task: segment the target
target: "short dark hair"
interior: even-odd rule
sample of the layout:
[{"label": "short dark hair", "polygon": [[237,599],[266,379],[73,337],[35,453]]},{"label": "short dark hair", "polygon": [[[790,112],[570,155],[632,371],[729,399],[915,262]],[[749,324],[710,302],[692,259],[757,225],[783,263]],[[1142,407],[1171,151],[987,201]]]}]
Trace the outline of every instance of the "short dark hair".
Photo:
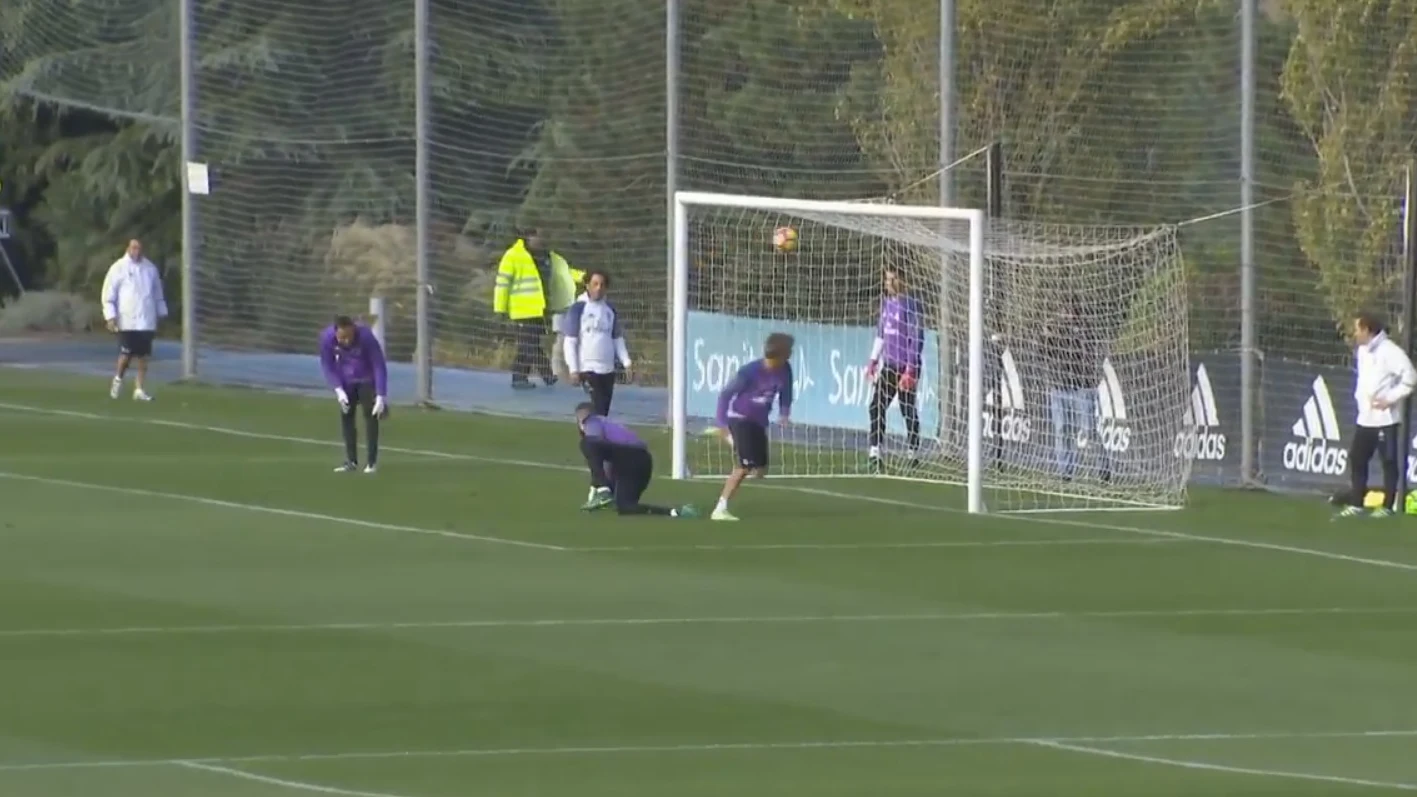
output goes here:
[{"label": "short dark hair", "polygon": [[355,326],[354,320],[349,315],[340,315],[335,317],[334,324],[336,328],[345,329],[351,328]]},{"label": "short dark hair", "polygon": [[1357,314],[1356,321],[1358,325],[1369,333],[1375,335],[1382,333],[1387,330],[1383,319],[1375,313],[1369,312]]},{"label": "short dark hair", "polygon": [[584,277],[583,284],[588,286],[591,279],[597,275],[601,277],[605,288],[609,288],[611,284],[611,280],[610,276],[606,271],[599,269],[591,269],[586,272]]},{"label": "short dark hair", "polygon": [[764,358],[778,360],[784,359],[794,346],[795,340],[793,336],[787,333],[775,332],[767,337],[764,347]]},{"label": "short dark hair", "polygon": [[582,402],[576,405],[575,410],[576,413],[583,411],[594,414],[595,410],[595,406],[592,402]]}]

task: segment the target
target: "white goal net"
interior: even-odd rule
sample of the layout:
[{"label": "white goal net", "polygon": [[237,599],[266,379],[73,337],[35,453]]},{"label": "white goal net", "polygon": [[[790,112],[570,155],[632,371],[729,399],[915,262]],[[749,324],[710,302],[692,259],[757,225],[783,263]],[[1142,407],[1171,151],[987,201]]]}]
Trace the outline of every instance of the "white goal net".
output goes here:
[{"label": "white goal net", "polygon": [[[730,472],[735,461],[731,444],[712,434],[719,394],[740,366],[760,356],[766,335],[779,331],[795,337],[792,425],[773,428],[770,472],[774,477],[895,478],[967,487],[971,511],[1046,511],[1176,507],[1183,504],[1191,459],[1176,452],[1189,429],[1188,330],[1183,264],[1174,228],[1063,227],[991,219],[971,268],[971,225],[985,223],[977,211],[681,193],[676,228],[676,344],[683,367],[675,381],[676,476],[714,476]],[[971,332],[980,347],[977,371],[970,368]],[[969,393],[977,375],[974,414]],[[978,293],[971,313],[971,282]]]}]

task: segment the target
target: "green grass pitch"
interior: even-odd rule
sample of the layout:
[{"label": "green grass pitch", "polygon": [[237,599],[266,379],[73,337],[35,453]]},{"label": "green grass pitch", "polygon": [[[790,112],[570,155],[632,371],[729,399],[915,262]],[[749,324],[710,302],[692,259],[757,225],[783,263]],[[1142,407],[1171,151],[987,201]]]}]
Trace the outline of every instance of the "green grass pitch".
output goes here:
[{"label": "green grass pitch", "polygon": [[[4,369],[0,396],[0,794],[21,797],[276,797],[305,794],[389,797],[1022,797],[1162,797],[1346,795],[1417,789],[1417,531],[1407,520],[1334,524],[1318,502],[1200,491],[1185,512],[975,518],[958,512],[949,488],[896,482],[783,480],[749,487],[737,505],[741,524],[586,515],[573,426],[395,408],[378,476],[331,474],[340,457],[334,402],[202,387],[164,386],[153,405],[107,399],[105,381]],[[711,506],[716,484],[657,481],[652,500]]]}]

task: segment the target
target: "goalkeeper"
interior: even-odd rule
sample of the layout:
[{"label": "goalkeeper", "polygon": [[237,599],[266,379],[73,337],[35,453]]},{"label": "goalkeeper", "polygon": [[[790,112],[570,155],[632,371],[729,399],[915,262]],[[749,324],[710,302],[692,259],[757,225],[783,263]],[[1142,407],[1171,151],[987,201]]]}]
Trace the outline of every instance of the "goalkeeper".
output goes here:
[{"label": "goalkeeper", "polygon": [[920,421],[916,391],[921,368],[924,339],[922,326],[923,312],[919,302],[909,294],[898,271],[888,268],[885,273],[878,326],[866,375],[876,384],[870,404],[869,461],[872,471],[883,472],[882,446],[886,425],[886,413],[893,402],[897,402],[906,427],[908,452],[911,468],[919,467]]},{"label": "goalkeeper", "polygon": [[[611,493],[619,515],[649,515],[688,518],[697,514],[692,506],[670,508],[639,503],[651,480],[653,469],[653,460],[646,444],[630,429],[595,413],[595,406],[588,401],[576,406],[575,414],[581,434],[580,447],[590,469],[593,486]],[[586,508],[597,508],[606,505],[598,503]]]},{"label": "goalkeeper", "polygon": [[720,521],[734,521],[738,519],[729,512],[729,503],[749,473],[759,478],[765,475],[768,464],[768,438],[767,433],[773,402],[777,400],[781,425],[788,425],[793,396],[793,374],[790,362],[794,345],[793,337],[784,333],[773,333],[766,339],[763,358],[744,365],[719,395],[717,413],[717,424],[723,434],[732,441],[735,463],[711,517]]},{"label": "goalkeeper", "polygon": [[372,331],[368,327],[355,323],[349,316],[340,316],[322,332],[319,343],[321,369],[327,383],[336,396],[341,412],[341,426],[346,452],[345,462],[335,472],[353,472],[358,470],[358,435],[356,423],[356,407],[362,408],[367,432],[367,458],[364,472],[371,474],[377,471],[380,421],[387,417],[387,366],[383,349]]}]

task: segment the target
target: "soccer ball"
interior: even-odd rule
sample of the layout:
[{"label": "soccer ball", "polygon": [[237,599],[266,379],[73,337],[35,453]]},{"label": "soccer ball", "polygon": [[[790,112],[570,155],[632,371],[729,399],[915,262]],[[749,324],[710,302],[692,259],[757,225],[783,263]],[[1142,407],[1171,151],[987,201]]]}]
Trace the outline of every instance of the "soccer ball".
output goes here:
[{"label": "soccer ball", "polygon": [[778,251],[785,252],[793,251],[797,248],[798,238],[797,232],[794,228],[783,226],[776,229],[773,235],[773,245]]}]

